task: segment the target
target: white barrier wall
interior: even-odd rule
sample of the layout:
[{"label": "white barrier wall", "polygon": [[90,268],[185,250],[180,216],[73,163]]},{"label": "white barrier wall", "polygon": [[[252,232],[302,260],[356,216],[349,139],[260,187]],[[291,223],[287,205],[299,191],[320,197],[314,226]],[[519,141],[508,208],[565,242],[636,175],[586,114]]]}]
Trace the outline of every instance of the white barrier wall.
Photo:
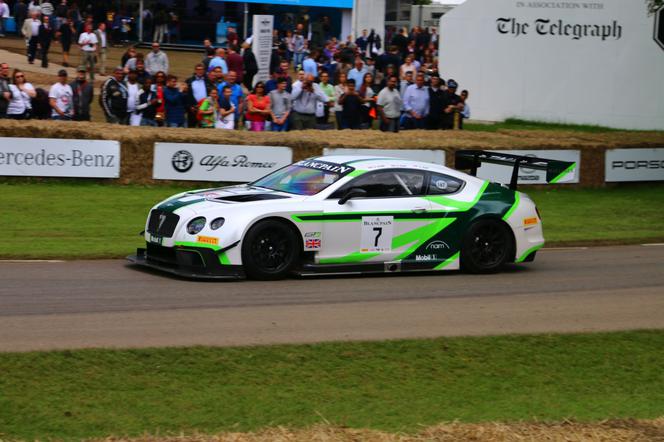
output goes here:
[{"label": "white barrier wall", "polygon": [[468,0],[441,18],[439,68],[443,79],[453,78],[459,82],[459,89],[469,89],[472,118],[484,120],[501,120],[511,117],[554,122],[594,124],[629,129],[664,129],[664,42],[658,42],[664,22],[662,9],[657,14],[649,16],[645,0],[546,1],[514,0]]}]

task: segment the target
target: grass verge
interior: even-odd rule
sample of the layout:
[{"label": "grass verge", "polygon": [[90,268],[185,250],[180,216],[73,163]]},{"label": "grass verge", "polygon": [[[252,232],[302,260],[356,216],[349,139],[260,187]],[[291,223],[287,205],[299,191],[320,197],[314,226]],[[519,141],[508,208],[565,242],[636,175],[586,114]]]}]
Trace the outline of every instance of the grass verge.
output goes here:
[{"label": "grass verge", "polygon": [[493,124],[469,123],[464,124],[464,130],[487,132],[497,132],[500,130],[543,130],[566,131],[572,131],[590,133],[617,132],[618,131],[627,131],[629,130],[611,128],[597,125],[552,123],[539,121],[526,120],[514,118],[509,118],[504,121]]},{"label": "grass verge", "polygon": [[[122,186],[63,182],[59,183],[0,184],[3,215],[0,219],[0,228],[4,233],[3,245],[0,249],[0,258],[63,258],[67,259],[88,258],[114,258],[126,256],[142,245],[144,240],[137,234],[142,231],[150,207],[170,195],[191,188],[190,185],[170,186]],[[664,240],[664,184],[630,185],[606,189],[531,189],[526,191],[536,202],[542,214],[546,237],[549,245],[632,243]]]},{"label": "grass verge", "polygon": [[664,352],[664,331],[637,331],[612,333],[453,338],[356,343],[335,343],[237,348],[212,348],[202,347],[130,350],[89,350],[36,353],[0,353],[0,438],[47,439],[74,439],[109,436],[135,436],[143,434],[214,433],[225,431],[252,431],[275,426],[302,428],[324,422],[336,426],[410,432],[444,421],[470,422],[535,420],[558,421],[572,418],[581,422],[625,418],[653,419],[664,414]]}]

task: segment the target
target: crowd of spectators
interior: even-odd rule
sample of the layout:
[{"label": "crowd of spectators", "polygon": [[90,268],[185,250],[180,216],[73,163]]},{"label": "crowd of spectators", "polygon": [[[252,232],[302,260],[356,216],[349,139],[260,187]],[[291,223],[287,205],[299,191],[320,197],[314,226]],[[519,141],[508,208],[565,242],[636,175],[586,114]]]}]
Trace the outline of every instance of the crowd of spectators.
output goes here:
[{"label": "crowd of spectators", "polygon": [[[236,31],[230,27],[227,48],[215,48],[209,40],[204,41],[205,52],[190,78],[179,79],[170,72],[169,57],[155,40],[147,55],[130,46],[123,56],[121,65],[116,67],[100,88],[99,101],[108,123],[140,126],[186,127],[283,131],[309,129],[377,129],[394,132],[411,129],[460,129],[470,114],[467,90],[457,96],[458,84],[454,79],[442,79],[438,71],[436,32],[418,28],[387,31],[388,45],[385,51],[378,33],[365,30],[354,40],[350,35],[343,42],[331,37],[318,46],[310,47],[311,41],[303,25],[299,24],[291,31],[274,31],[269,77],[267,81],[253,81],[258,69],[251,47],[251,36],[240,47]],[[69,27],[68,42],[77,41],[82,55],[76,80],[68,82],[66,70],[59,71],[59,80],[49,91],[50,118],[57,119],[90,120],[90,106],[93,100],[94,71],[105,72],[105,61],[101,51],[106,47],[105,21],[98,23],[94,32],[92,18],[84,21],[79,33],[69,17],[59,27],[60,41]],[[0,81],[0,117],[27,118],[37,116],[30,106],[39,99],[37,91],[27,82],[23,73],[15,70],[11,78],[3,71]],[[50,24],[43,11],[30,10],[22,28],[28,42],[28,60],[33,63],[37,47],[42,48],[42,65],[48,62],[42,33]]]}]

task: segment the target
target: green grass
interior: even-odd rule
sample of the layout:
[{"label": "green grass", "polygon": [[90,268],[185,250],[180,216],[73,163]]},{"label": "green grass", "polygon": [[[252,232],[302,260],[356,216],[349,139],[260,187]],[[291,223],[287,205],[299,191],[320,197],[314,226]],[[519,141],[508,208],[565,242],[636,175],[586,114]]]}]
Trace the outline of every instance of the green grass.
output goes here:
[{"label": "green grass", "polygon": [[[4,238],[0,253],[0,258],[83,258],[124,257],[144,244],[138,233],[143,230],[149,207],[170,195],[191,188],[190,185],[172,186],[125,186],[60,182],[56,183],[0,184],[2,211],[0,226]],[[591,189],[525,190],[536,202],[542,213],[546,237],[550,244],[564,244],[598,242],[629,243],[664,240],[664,184],[650,185],[629,185],[606,189]]]},{"label": "green grass", "polygon": [[574,419],[589,421],[611,418],[654,418],[664,414],[664,331],[636,331],[615,333],[427,339],[363,343],[337,343],[237,348],[210,348],[204,347],[131,350],[90,350],[37,353],[0,353],[0,438],[69,439],[150,433],[248,431],[276,425],[303,427],[326,420],[335,425],[411,432],[442,421],[459,420],[465,422]]},{"label": "green grass", "polygon": [[495,132],[502,130],[549,130],[572,131],[598,133],[616,131],[627,131],[624,129],[618,129],[595,125],[550,123],[546,122],[525,120],[514,118],[509,118],[504,121],[491,124],[469,123],[464,123],[464,129],[472,131]]}]

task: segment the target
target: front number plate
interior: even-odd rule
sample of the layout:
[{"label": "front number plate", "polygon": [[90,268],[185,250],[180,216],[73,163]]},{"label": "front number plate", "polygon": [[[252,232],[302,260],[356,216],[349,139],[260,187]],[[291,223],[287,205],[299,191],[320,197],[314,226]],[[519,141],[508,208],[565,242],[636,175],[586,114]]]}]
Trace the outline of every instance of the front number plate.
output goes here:
[{"label": "front number plate", "polygon": [[149,236],[149,242],[157,244],[162,245],[163,239],[162,237],[155,236],[151,234]]}]

